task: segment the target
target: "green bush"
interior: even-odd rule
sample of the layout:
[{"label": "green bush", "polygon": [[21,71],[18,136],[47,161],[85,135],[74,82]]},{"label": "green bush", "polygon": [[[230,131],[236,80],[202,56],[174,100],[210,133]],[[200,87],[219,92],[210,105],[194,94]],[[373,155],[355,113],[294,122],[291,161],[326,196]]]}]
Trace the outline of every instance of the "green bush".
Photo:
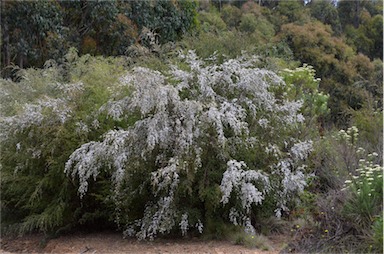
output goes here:
[{"label": "green bush", "polygon": [[248,33],[253,33],[257,28],[258,23],[256,18],[253,14],[249,13],[250,14],[244,14],[241,19],[241,22],[239,27],[240,31]]},{"label": "green bush", "polygon": [[222,19],[217,11],[213,10],[209,11],[211,12],[203,12],[199,13],[198,19],[200,23],[200,28],[205,32],[211,32],[215,33],[224,32],[227,28],[226,24]]},{"label": "green bush", "polygon": [[232,5],[228,5],[224,6],[221,12],[221,16],[223,20],[227,25],[228,27],[233,28],[238,26],[239,25],[242,14],[240,10],[236,7]]},{"label": "green bush", "polygon": [[1,172],[2,226],[13,232],[24,233],[35,229],[49,233],[62,228],[68,228],[88,221],[87,216],[91,218],[92,213],[102,221],[108,219],[109,215],[105,199],[101,200],[99,196],[106,196],[110,189],[108,182],[103,181],[104,175],[98,176],[98,182],[90,186],[90,194],[98,198],[80,200],[76,194],[75,183],[63,174],[63,168],[70,154],[82,143],[97,139],[107,129],[120,127],[119,123],[100,115],[97,120],[90,117],[97,112],[97,108],[106,103],[113,94],[115,85],[124,68],[120,59],[84,56],[79,58],[74,50],[66,55],[67,61],[64,65],[58,66],[54,64],[43,69],[28,69],[20,72],[20,81],[16,83],[8,80],[1,80],[2,98],[7,98],[2,102],[1,121]]}]

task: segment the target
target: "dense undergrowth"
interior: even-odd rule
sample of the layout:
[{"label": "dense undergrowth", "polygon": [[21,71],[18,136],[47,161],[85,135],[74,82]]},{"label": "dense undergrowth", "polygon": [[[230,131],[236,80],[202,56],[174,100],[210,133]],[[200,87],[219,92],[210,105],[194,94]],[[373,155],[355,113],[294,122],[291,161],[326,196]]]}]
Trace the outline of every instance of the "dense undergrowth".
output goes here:
[{"label": "dense undergrowth", "polygon": [[[77,49],[72,48],[59,60],[47,60],[43,68],[20,69],[11,79],[0,79],[1,121],[1,219],[2,233],[22,234],[39,230],[51,236],[81,228],[113,228],[140,239],[152,239],[159,236],[190,236],[201,235],[206,238],[224,238],[252,247],[269,248],[263,243],[263,236],[275,233],[291,234],[292,240],[284,251],[291,252],[382,252],[383,238],[383,166],[382,61],[368,48],[361,48],[353,39],[353,27],[344,27],[335,21],[328,24],[317,16],[316,2],[306,8],[285,1],[273,9],[252,2],[221,6],[200,2],[193,29],[177,41],[160,44],[159,35],[155,30],[143,28],[140,35],[143,43],[128,46],[125,55],[110,57],[79,55]],[[362,15],[366,28],[378,20]]]}]

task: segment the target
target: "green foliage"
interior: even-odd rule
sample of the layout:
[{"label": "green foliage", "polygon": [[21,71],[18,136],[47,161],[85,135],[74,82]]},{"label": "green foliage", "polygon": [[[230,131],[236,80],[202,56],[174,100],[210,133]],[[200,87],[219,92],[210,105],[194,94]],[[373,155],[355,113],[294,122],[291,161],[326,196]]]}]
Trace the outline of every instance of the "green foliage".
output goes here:
[{"label": "green foliage", "polygon": [[[259,62],[256,57],[245,55],[241,58],[211,65],[212,60],[205,62],[197,58],[193,51],[183,58],[174,59],[174,63],[164,73],[139,67],[124,75],[128,69],[126,59],[95,57],[88,55],[79,56],[73,47],[65,57],[65,62],[58,66],[53,60],[43,69],[27,69],[20,73],[19,83],[1,79],[1,97],[12,103],[2,104],[1,126],[2,202],[2,220],[6,229],[24,233],[36,230],[51,234],[81,225],[87,226],[105,221],[106,226],[116,224],[128,234],[131,226],[140,229],[139,237],[153,237],[159,232],[163,234],[175,232],[178,224],[184,235],[190,226],[202,233],[204,224],[208,232],[219,236],[224,233],[228,221],[244,226],[250,234],[256,235],[252,225],[263,217],[257,217],[258,212],[266,217],[288,210],[294,203],[294,197],[305,185],[301,164],[311,150],[311,142],[301,135],[303,117],[298,112],[302,104],[298,98],[279,93],[289,87],[275,73],[257,68]],[[131,137],[138,140],[123,140],[118,137],[122,132],[131,135],[134,130],[139,132]],[[117,153],[122,149],[131,149],[129,162]],[[248,98],[239,106],[234,105],[247,89]],[[162,211],[170,215],[158,223],[156,215]],[[118,166],[125,167],[124,175],[114,171]],[[283,139],[275,139],[275,125]],[[269,179],[271,171],[279,172],[281,167],[285,174],[277,173]],[[205,81],[213,77],[218,77],[213,84]],[[215,99],[221,106],[217,109],[211,101]],[[145,128],[145,124],[155,120],[160,121]],[[264,206],[257,207],[264,201],[263,194],[268,194]],[[240,187],[232,181],[244,181]],[[242,192],[251,193],[242,198]],[[214,91],[214,98],[207,95]],[[258,139],[247,138],[250,134]],[[99,145],[105,146],[96,152]],[[283,181],[291,184],[282,186]],[[174,184],[168,179],[176,179]],[[160,101],[152,102],[153,97]],[[270,190],[270,182],[274,189]],[[257,190],[255,184],[263,193]]]},{"label": "green foliage", "polygon": [[377,0],[370,1],[362,0],[358,0],[351,2],[347,0],[342,0],[338,2],[337,7],[341,23],[344,28],[348,25],[352,25],[356,28],[358,28],[362,21],[361,18],[361,12],[367,11],[370,16],[374,16],[378,14],[382,14],[383,9],[383,5],[382,1],[375,1]]},{"label": "green foliage", "polygon": [[359,141],[359,145],[369,152],[373,152],[377,151],[379,154],[379,158],[382,158],[383,144],[382,139],[383,141],[383,112],[379,110],[365,107],[360,110],[352,112],[353,120],[354,125],[359,129],[359,133],[360,137]]},{"label": "green foliage", "polygon": [[227,27],[225,23],[220,16],[220,14],[215,10],[213,10],[209,12],[203,12],[199,13],[198,19],[199,21],[201,30],[205,32],[211,32],[216,33],[223,32]]},{"label": "green foliage", "polygon": [[[330,189],[336,189],[340,188],[347,173],[342,170],[346,167],[346,161],[350,156],[349,154],[351,153],[348,148],[338,147],[334,141],[335,140],[333,136],[328,134],[316,142],[314,146],[314,151],[311,156],[311,168],[313,168],[314,173],[316,176],[315,180],[312,186],[314,192],[320,192],[320,193],[328,191]],[[341,155],[339,157],[334,155],[339,154]],[[344,159],[341,154],[345,154]]]},{"label": "green foliage", "polygon": [[[284,136],[314,139],[313,150],[303,171],[315,173],[307,182],[308,189],[301,193],[299,203],[289,202],[289,222],[272,217],[277,199],[270,196],[265,198],[262,206],[253,206],[250,217],[252,226],[260,233],[285,232],[288,223],[295,224],[291,230],[294,241],[287,247],[304,252],[382,252],[382,179],[379,168],[382,163],[383,141],[383,124],[382,1],[337,1],[312,1],[304,6],[302,1],[173,1],[157,0],[153,1],[123,1],[1,2],[2,76],[13,78],[0,80],[1,170],[1,220],[6,232],[24,233],[37,230],[49,233],[61,232],[76,226],[117,226],[124,230],[126,225],[143,218],[143,212],[156,213],[155,186],[148,181],[161,163],[142,159],[131,164],[133,169],[120,187],[132,196],[126,199],[117,197],[111,182],[114,176],[109,166],[101,167],[96,178],[89,181],[87,194],[81,199],[75,193],[80,184],[79,178],[70,179],[62,172],[69,155],[84,143],[104,141],[106,132],[129,129],[144,117],[138,112],[130,112],[126,118],[114,117],[105,110],[110,103],[132,96],[135,90],[128,86],[121,86],[121,76],[131,67],[146,67],[164,74],[167,85],[177,86],[180,81],[170,78],[173,68],[170,63],[187,72],[192,68],[176,57],[178,48],[185,52],[191,49],[208,62],[218,64],[243,55],[243,50],[256,55],[252,67],[272,70],[279,74],[286,86],[270,88],[278,99],[301,100],[304,106],[299,111],[306,119],[299,133],[282,130],[271,134],[251,127],[252,134],[271,142]],[[222,162],[224,156],[234,156],[252,167],[265,168],[275,160],[259,149],[250,149],[235,142],[229,142],[223,152],[212,139],[215,129],[213,125],[205,128],[206,137],[201,156],[204,168],[195,171],[193,158],[199,152],[190,150],[189,171],[178,170],[180,182],[174,196],[178,213],[174,219],[179,223],[187,212],[190,227],[204,222],[204,236],[208,238],[230,239],[234,242],[252,247],[269,248],[257,234],[242,233],[243,227],[228,225],[229,204],[238,210],[242,205],[234,196],[229,198],[227,208],[220,203],[222,195],[220,182],[226,169]],[[241,94],[222,88],[227,83],[223,80],[215,91],[224,98],[237,99]],[[195,88],[180,90],[180,97],[187,101],[197,93]],[[234,138],[234,131],[227,127],[223,129],[224,136]],[[89,55],[126,56],[114,58],[94,57]],[[157,146],[148,158],[153,158],[160,150]],[[27,66],[44,67],[40,69],[19,69]],[[258,126],[257,122],[250,121],[248,126]],[[154,204],[150,211],[147,201]],[[342,131],[332,129],[336,125]]]},{"label": "green foliage", "polygon": [[382,43],[383,32],[382,1],[366,1],[360,0],[351,2],[343,0],[338,3],[338,10],[341,22],[346,34],[348,43],[354,46],[358,51],[367,55],[372,59],[379,58],[382,60],[383,54],[382,48],[383,42]]},{"label": "green foliage", "polygon": [[307,11],[304,7],[304,5],[302,1],[298,0],[294,0],[292,1],[279,1],[278,3],[277,10],[280,15],[282,20],[281,19],[280,24],[296,22],[299,23],[305,22],[309,17],[309,15]]},{"label": "green foliage", "polygon": [[154,1],[134,1],[130,2],[130,12],[128,16],[136,23],[139,29],[146,27],[154,31],[160,35],[160,43],[164,43],[170,41],[174,41],[180,38],[180,36],[188,31],[192,27],[196,25],[195,15],[196,17],[196,3],[193,1],[177,1],[158,0]]},{"label": "green foliage", "polygon": [[[186,48],[193,48],[200,57],[207,58],[214,54],[222,58],[233,58],[241,55],[243,51],[265,56],[291,58],[289,50],[284,43],[276,43],[272,42],[275,31],[273,24],[263,14],[264,9],[256,8],[247,4],[246,8],[239,9],[233,6],[225,6],[220,14],[214,8],[208,12],[204,11],[199,13],[198,19],[200,24],[199,29],[196,33],[186,37],[179,43]],[[266,65],[273,66],[277,60],[265,59]]]},{"label": "green foliage", "polygon": [[319,91],[319,87],[320,79],[315,77],[315,71],[312,66],[304,65],[305,66],[292,70],[286,69],[281,72],[282,76],[288,87],[286,92],[290,98],[294,98],[303,100],[304,106],[301,112],[305,117],[309,127],[313,121],[317,121],[317,122],[326,117],[329,112],[329,109],[327,103],[329,96]]},{"label": "green foliage", "polygon": [[349,24],[354,26],[355,28],[358,27],[359,22],[358,17],[359,17],[359,13],[361,10],[361,0],[355,1],[352,4],[345,0],[339,2],[338,6],[338,10],[341,22],[344,27]]},{"label": "green foliage", "polygon": [[[317,72],[322,78],[332,76],[330,75],[335,75],[335,71],[342,71],[341,67],[338,66],[339,62],[348,60],[354,54],[353,50],[340,39],[332,36],[332,31],[330,27],[323,24],[320,22],[316,21],[302,25],[288,24],[282,26],[282,30],[280,36],[287,39],[294,52],[295,56],[303,62],[313,65]],[[339,70],[334,68],[339,68]]]},{"label": "green foliage", "polygon": [[257,17],[253,14],[251,13],[247,13],[242,16],[240,21],[239,30],[244,33],[252,35],[256,40],[255,42],[257,41],[262,42],[266,42],[270,41],[275,34],[274,28],[272,24],[268,22],[266,18],[262,17]]},{"label": "green foliage", "polygon": [[373,231],[373,244],[378,252],[383,252],[383,214],[379,215],[381,216],[376,217],[374,223],[372,227]]},{"label": "green foliage", "polygon": [[[78,57],[73,49],[66,57],[69,61],[61,66],[51,66],[44,69],[27,69],[20,73],[20,82],[16,83],[8,80],[1,80],[2,98],[8,98],[2,102],[1,128],[2,132],[1,163],[2,227],[12,232],[24,233],[36,230],[52,233],[63,227],[72,227],[79,224],[86,224],[89,220],[97,218],[111,219],[104,199],[96,198],[106,196],[110,190],[109,183],[102,180],[102,174],[98,183],[90,186],[91,198],[80,201],[76,194],[75,183],[70,181],[63,172],[63,167],[70,153],[84,141],[97,139],[108,128],[119,127],[119,123],[100,115],[95,132],[90,134],[84,129],[86,125],[92,125],[89,117],[97,112],[95,107],[106,103],[113,92],[112,85],[117,82],[117,78],[124,70],[121,60],[117,59],[92,58],[88,56]],[[23,126],[15,123],[19,120],[23,120]]]},{"label": "green foliage", "polygon": [[366,12],[361,13],[367,15],[363,17],[364,22],[361,23],[357,29],[351,25],[347,25],[345,29],[345,33],[347,37],[347,42],[355,48],[359,52],[364,54],[368,56],[372,59],[377,58],[382,60],[383,56],[382,44],[383,44],[383,15],[377,15],[372,17]]},{"label": "green foliage", "polygon": [[[331,111],[331,116],[333,121],[342,126],[348,126],[350,119],[349,110],[351,108],[355,110],[362,108],[364,101],[371,99],[381,101],[380,90],[381,92],[382,82],[377,82],[375,76],[379,76],[380,71],[367,71],[374,69],[372,63],[364,56],[355,54],[352,48],[345,43],[342,39],[332,36],[332,30],[327,26],[317,21],[302,25],[290,24],[283,25],[278,38],[286,40],[291,47],[295,57],[301,60],[301,62],[313,65],[321,79],[320,88],[330,95],[329,104]],[[381,89],[371,89],[375,87]],[[353,87],[352,88],[352,84],[357,84]]]},{"label": "green foliage", "polygon": [[196,52],[200,57],[207,58],[216,52],[220,52],[222,54],[231,56],[240,54],[240,50],[235,46],[242,42],[233,32],[222,32],[219,37],[213,33],[201,33],[197,36],[185,37],[183,41],[180,42],[183,48],[195,48]]},{"label": "green foliage", "polygon": [[323,23],[331,26],[333,31],[337,34],[340,34],[342,31],[341,24],[339,18],[339,14],[336,6],[331,1],[327,0],[313,0],[309,3],[310,13],[311,11],[311,16],[317,19]]},{"label": "green foliage", "polygon": [[[64,41],[60,37],[63,31],[62,20],[63,22],[63,14],[58,2],[47,1],[25,2],[23,3],[15,1],[2,1],[1,8],[2,58],[2,66],[5,67],[13,63],[17,64],[22,68],[25,66],[41,66],[47,60],[58,55],[63,53],[62,49]],[[53,39],[59,43],[53,48],[48,45]],[[57,50],[60,52],[55,52]]]},{"label": "green foliage", "polygon": [[[13,2],[5,1],[1,2],[2,53],[2,66],[7,67],[14,65],[21,67],[42,67],[47,60],[52,59],[59,62],[65,53],[70,47],[74,47],[82,54],[103,55],[108,56],[125,55],[128,47],[134,44],[141,44],[148,46],[146,41],[141,39],[139,35],[144,28],[148,28],[158,34],[160,43],[178,40],[193,27],[197,26],[196,15],[196,1],[175,1],[157,0],[153,1],[67,1],[57,2],[53,1],[23,2],[17,1]],[[2,71],[2,77],[11,77],[13,73],[6,69]]]},{"label": "green foliage", "polygon": [[247,33],[252,33],[256,30],[258,23],[256,17],[252,14],[246,14],[242,16],[239,28],[240,30],[241,31]]},{"label": "green foliage", "polygon": [[233,28],[238,27],[242,14],[239,8],[236,7],[232,5],[227,5],[225,6],[224,6],[220,14],[221,14],[222,19],[226,24],[228,27]]}]

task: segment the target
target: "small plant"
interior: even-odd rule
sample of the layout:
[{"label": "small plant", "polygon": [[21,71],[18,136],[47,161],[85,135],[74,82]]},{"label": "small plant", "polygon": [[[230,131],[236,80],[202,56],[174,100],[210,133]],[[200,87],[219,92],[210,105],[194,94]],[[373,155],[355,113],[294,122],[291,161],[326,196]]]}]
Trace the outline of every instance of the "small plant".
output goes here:
[{"label": "small plant", "polygon": [[273,249],[268,239],[264,235],[258,234],[248,234],[242,230],[231,234],[230,240],[235,244],[242,245],[243,245],[249,248],[255,248],[260,249],[264,251],[268,251]]},{"label": "small plant", "polygon": [[382,210],[383,190],[383,167],[372,162],[377,155],[377,153],[368,154],[367,160],[363,159],[360,159],[358,167],[355,174],[351,174],[351,177],[345,181],[345,186],[344,191],[348,191],[351,195],[349,200],[346,204],[344,209],[347,216],[354,220],[358,225],[365,229],[371,226],[375,216],[379,215]]}]

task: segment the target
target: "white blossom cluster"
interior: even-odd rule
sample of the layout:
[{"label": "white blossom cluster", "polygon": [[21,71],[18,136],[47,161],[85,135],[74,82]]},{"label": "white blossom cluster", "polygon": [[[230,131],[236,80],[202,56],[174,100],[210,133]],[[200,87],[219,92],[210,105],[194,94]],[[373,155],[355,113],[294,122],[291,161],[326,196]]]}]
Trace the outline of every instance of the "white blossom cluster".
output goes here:
[{"label": "white blossom cluster", "polygon": [[155,188],[155,193],[159,193],[158,192],[168,188],[170,188],[171,189],[167,191],[172,195],[178,184],[179,180],[179,176],[177,172],[178,170],[178,162],[171,158],[168,165],[166,167],[160,168],[156,171],[152,173],[152,178],[151,176],[152,183]]},{"label": "white blossom cluster", "polygon": [[245,234],[246,233],[250,235],[255,235],[256,233],[256,231],[251,222],[251,220],[248,215],[244,215],[244,213],[237,210],[236,208],[232,207],[230,210],[229,214],[229,218],[230,222],[237,226],[240,225],[244,227]]},{"label": "white blossom cluster", "polygon": [[183,216],[182,217],[180,222],[179,225],[183,236],[186,235],[186,234],[188,230],[188,215],[189,214],[185,213],[181,215]]},{"label": "white blossom cluster", "polygon": [[281,187],[279,188],[275,188],[276,193],[277,197],[277,207],[275,211],[277,217],[281,217],[283,211],[289,211],[289,208],[287,206],[288,201],[294,198],[296,194],[302,192],[307,184],[306,180],[307,180],[308,176],[303,173],[304,169],[305,169],[305,165],[303,165],[294,170],[296,166],[294,161],[290,158],[279,161],[275,167],[274,173],[280,176],[280,182],[276,185]]},{"label": "white blossom cluster", "polygon": [[9,142],[17,142],[15,149],[9,148],[19,153],[20,160],[14,170],[15,173],[32,165],[30,162],[35,159],[40,159],[43,153],[43,150],[48,150],[49,139],[45,142],[37,142],[37,140],[41,139],[41,126],[63,126],[72,116],[72,109],[70,104],[66,98],[54,98],[46,96],[33,103],[25,103],[17,114],[10,116],[0,116],[0,143],[5,144]]},{"label": "white blossom cluster", "polygon": [[[79,193],[82,198],[86,193],[90,179],[95,179],[102,169],[111,171],[116,195],[120,197],[129,196],[131,192],[126,190],[131,174],[148,171],[155,201],[147,202],[143,218],[127,224],[127,234],[134,235],[140,238],[154,238],[156,234],[168,232],[178,224],[183,235],[193,226],[202,232],[203,226],[201,220],[192,222],[187,213],[180,214],[175,201],[176,191],[181,181],[182,176],[189,172],[195,172],[204,167],[201,155],[205,147],[214,144],[218,145],[221,152],[217,155],[227,168],[223,175],[220,187],[222,194],[221,204],[230,206],[232,196],[240,202],[242,209],[237,216],[235,212],[230,213],[230,220],[234,223],[239,223],[252,232],[252,226],[248,216],[254,205],[261,205],[271,188],[276,188],[279,195],[277,208],[286,210],[286,204],[293,194],[302,190],[306,184],[301,161],[307,157],[312,148],[311,141],[300,141],[293,138],[276,135],[280,130],[295,129],[303,121],[303,117],[298,111],[302,105],[302,101],[292,101],[276,97],[273,91],[286,84],[273,72],[253,67],[254,58],[243,58],[228,60],[221,64],[207,64],[198,58],[194,52],[189,52],[183,59],[189,66],[182,69],[177,66],[171,66],[171,71],[165,74],[144,68],[136,68],[122,77],[118,87],[127,88],[132,92],[124,98],[112,99],[98,110],[99,114],[104,114],[117,121],[127,121],[135,114],[139,115],[139,119],[125,129],[111,130],[104,135],[101,141],[94,141],[84,144],[71,154],[65,166],[65,172],[73,177],[79,179]],[[275,155],[267,167],[257,169],[258,165],[247,165],[242,161],[236,161],[235,145],[261,152],[260,156],[268,157],[270,152]],[[153,162],[154,168],[143,168],[144,162]],[[79,130],[84,127],[79,124]],[[276,136],[276,140],[269,139]]]},{"label": "white blossom cluster", "polygon": [[359,132],[358,128],[355,126],[351,126],[353,127],[349,127],[346,131],[344,130],[343,129],[338,132],[335,138],[337,140],[346,142],[347,144],[352,146],[356,144],[357,140],[358,140]]},{"label": "white blossom cluster", "polygon": [[314,143],[310,140],[308,141],[300,142],[295,144],[291,147],[290,152],[292,156],[295,160],[305,160],[313,149],[312,150],[313,145],[311,144]]},{"label": "white blossom cluster", "polygon": [[29,103],[24,105],[20,114],[14,116],[6,117],[1,118],[1,124],[4,125],[4,129],[9,130],[7,131],[13,130],[13,132],[19,132],[29,128],[33,126],[40,126],[43,121],[48,121],[52,124],[56,122],[61,124],[65,123],[67,119],[71,116],[71,110],[66,100],[59,98],[57,99],[46,97],[44,99],[40,99],[35,103]]},{"label": "white blossom cluster", "polygon": [[[359,162],[358,168],[356,169],[354,174],[350,174],[349,179],[345,180],[344,185],[341,191],[354,191],[354,187],[356,190],[356,194],[359,195],[362,193],[366,192],[369,197],[378,193],[374,186],[382,186],[382,180],[384,169],[383,165],[375,164],[374,161],[378,158],[378,153],[374,152],[368,154],[365,159],[360,159]],[[358,150],[365,150],[361,146]]]},{"label": "white blossom cluster", "polygon": [[[221,201],[224,204],[228,203],[232,192],[237,192],[238,197],[241,201],[243,209],[248,213],[251,208],[252,204],[261,204],[264,198],[264,196],[268,191],[270,187],[268,176],[254,170],[245,170],[241,168],[246,168],[245,162],[240,162],[233,160],[227,161],[227,170],[224,172],[220,188],[223,194]],[[259,185],[259,189],[255,186],[255,185]]]},{"label": "white blossom cluster", "polygon": [[[73,117],[73,104],[78,97],[85,90],[82,82],[70,84],[50,83],[42,85],[39,83],[35,84],[33,79],[28,72],[26,75],[20,83],[14,83],[10,81],[1,80],[2,87],[5,91],[1,93],[1,97],[11,88],[22,90],[17,92],[13,91],[9,91],[9,94],[15,96],[19,95],[20,98],[14,98],[13,105],[18,112],[8,116],[5,111],[0,110],[0,139],[2,142],[10,139],[17,134],[28,132],[28,137],[31,138],[35,135],[32,130],[34,127],[64,125],[67,121]],[[34,149],[30,149],[33,154],[41,153],[41,151]],[[44,88],[44,93],[33,96],[37,93]],[[4,105],[1,102],[1,108],[9,107],[12,105]],[[22,144],[24,140],[20,140],[19,143]]]}]

